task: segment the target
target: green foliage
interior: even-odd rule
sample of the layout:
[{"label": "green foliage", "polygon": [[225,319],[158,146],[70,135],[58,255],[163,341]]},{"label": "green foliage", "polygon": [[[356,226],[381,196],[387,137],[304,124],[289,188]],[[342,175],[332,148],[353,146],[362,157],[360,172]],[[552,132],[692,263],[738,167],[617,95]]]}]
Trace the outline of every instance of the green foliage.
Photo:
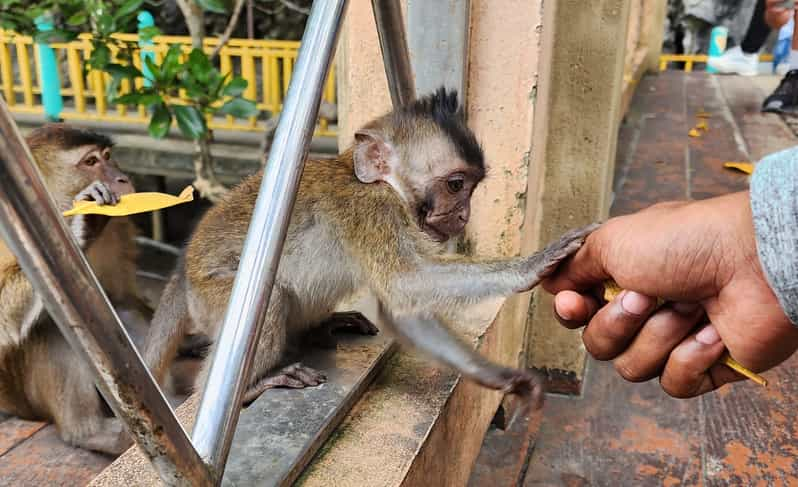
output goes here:
[{"label": "green foliage", "polygon": [[[172,44],[159,64],[148,57],[144,60],[150,74],[149,86],[142,86],[120,96],[119,88],[124,80],[129,80],[128,87],[136,86],[135,80],[143,79],[145,75],[133,65],[133,57],[139,55],[138,45],[113,37],[117,32],[137,32],[137,16],[141,9],[147,7],[144,0],[0,0],[0,27],[36,37],[37,42],[47,43],[71,41],[83,32],[93,32],[92,49],[84,68],[106,71],[112,79],[107,88],[107,96],[112,104],[149,106],[150,120],[148,131],[152,137],[163,138],[175,120],[182,134],[191,139],[197,139],[207,135],[206,117],[218,114],[247,118],[259,114],[255,103],[242,97],[248,82],[240,77],[223,76],[201,49],[194,49],[183,59],[182,46]],[[225,0],[193,0],[206,11],[224,13],[228,11]],[[55,26],[52,31],[38,32],[34,20],[46,13]],[[157,27],[147,27],[140,32],[140,40],[146,42],[161,33]]]}]

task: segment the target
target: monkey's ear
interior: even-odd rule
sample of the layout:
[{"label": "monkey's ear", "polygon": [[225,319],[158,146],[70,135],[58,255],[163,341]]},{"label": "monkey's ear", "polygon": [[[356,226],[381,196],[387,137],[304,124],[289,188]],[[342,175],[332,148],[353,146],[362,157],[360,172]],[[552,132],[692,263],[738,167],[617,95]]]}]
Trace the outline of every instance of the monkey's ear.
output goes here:
[{"label": "monkey's ear", "polygon": [[378,181],[384,181],[391,172],[392,168],[392,164],[396,156],[394,148],[391,142],[381,133],[374,130],[362,129],[355,132],[354,165],[355,176],[363,183],[372,183]]}]

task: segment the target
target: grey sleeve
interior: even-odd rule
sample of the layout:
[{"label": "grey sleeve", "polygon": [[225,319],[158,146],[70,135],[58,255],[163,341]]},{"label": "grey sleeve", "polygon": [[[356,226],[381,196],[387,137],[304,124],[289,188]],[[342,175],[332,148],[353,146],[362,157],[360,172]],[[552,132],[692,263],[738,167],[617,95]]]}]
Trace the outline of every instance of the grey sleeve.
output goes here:
[{"label": "grey sleeve", "polygon": [[798,147],[772,154],[758,163],[751,179],[750,192],[751,205],[756,236],[757,251],[767,279],[785,312],[793,324],[798,325]]}]

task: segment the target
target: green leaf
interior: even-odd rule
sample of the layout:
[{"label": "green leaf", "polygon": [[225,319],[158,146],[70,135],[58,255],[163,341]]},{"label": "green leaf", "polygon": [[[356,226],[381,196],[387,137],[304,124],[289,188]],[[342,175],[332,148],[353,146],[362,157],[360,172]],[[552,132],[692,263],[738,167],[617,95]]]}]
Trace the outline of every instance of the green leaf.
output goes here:
[{"label": "green leaf", "polygon": [[143,77],[141,71],[134,66],[128,65],[124,65],[112,63],[105,66],[104,70],[112,76],[117,76],[127,78],[132,78]]},{"label": "green leaf", "polygon": [[138,30],[139,35],[139,39],[142,41],[147,42],[151,41],[154,37],[161,35],[161,31],[158,27],[154,26],[148,26]]},{"label": "green leaf", "polygon": [[107,36],[114,33],[116,30],[116,22],[114,18],[110,15],[103,13],[97,19],[97,28],[101,36]]},{"label": "green leaf", "polygon": [[134,105],[140,105],[149,106],[163,101],[161,96],[155,93],[150,93],[134,92],[132,93],[128,93],[113,100],[113,104]]},{"label": "green leaf", "polygon": [[149,134],[153,137],[159,139],[164,137],[168,133],[172,120],[172,116],[167,107],[162,102],[156,106],[148,127]]},{"label": "green leaf", "polygon": [[215,70],[207,55],[200,49],[194,48],[189,55],[188,64],[190,74],[201,84],[207,84],[211,73]]},{"label": "green leaf", "polygon": [[74,14],[67,19],[66,22],[68,25],[77,27],[85,24],[88,20],[88,15],[84,12],[81,11]]},{"label": "green leaf", "polygon": [[119,19],[135,12],[138,11],[143,3],[143,0],[129,0],[120,6],[114,14],[114,19]]},{"label": "green leaf", "polygon": [[224,14],[227,13],[227,8],[222,0],[195,0],[198,5],[204,10],[216,13]]},{"label": "green leaf", "polygon": [[111,53],[110,49],[104,44],[99,43],[94,45],[94,48],[91,52],[89,60],[89,64],[92,68],[103,70],[110,63]]},{"label": "green leaf", "polygon": [[173,108],[178,125],[182,133],[186,136],[194,140],[198,139],[206,132],[205,121],[201,113],[194,106],[188,106],[176,105]]},{"label": "green leaf", "polygon": [[226,115],[231,115],[237,118],[246,118],[256,116],[259,112],[254,102],[241,98],[236,98],[227,102],[219,109],[219,113]]},{"label": "green leaf", "polygon": [[163,79],[166,83],[170,83],[177,75],[180,64],[181,45],[177,44],[170,45],[170,47],[161,64],[161,71]]},{"label": "green leaf", "polygon": [[151,57],[148,56],[144,58],[145,64],[149,70],[153,79],[151,80],[160,82],[162,78],[161,74],[161,70],[160,68]]},{"label": "green leaf", "polygon": [[223,90],[222,95],[227,96],[231,96],[236,97],[241,95],[246,89],[248,85],[248,81],[241,77],[234,77],[230,82],[225,85]]},{"label": "green leaf", "polygon": [[58,42],[69,42],[77,37],[77,33],[56,29],[49,31],[35,31],[34,38],[35,42],[39,43],[48,44]]},{"label": "green leaf", "polygon": [[106,89],[106,98],[109,100],[113,100],[117,96],[120,85],[123,77],[117,76],[112,76],[111,80]]}]

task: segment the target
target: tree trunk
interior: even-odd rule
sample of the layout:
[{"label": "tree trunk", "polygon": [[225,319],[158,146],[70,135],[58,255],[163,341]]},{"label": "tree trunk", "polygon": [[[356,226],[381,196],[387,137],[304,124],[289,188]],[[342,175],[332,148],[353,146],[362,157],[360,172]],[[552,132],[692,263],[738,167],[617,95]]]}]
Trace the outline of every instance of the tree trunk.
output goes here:
[{"label": "tree trunk", "polygon": [[192,40],[192,47],[197,48],[201,48],[202,47],[205,34],[204,11],[197,3],[192,0],[176,0],[181,11],[182,12]]},{"label": "tree trunk", "polygon": [[195,156],[194,160],[195,176],[195,181],[191,184],[199,191],[201,196],[206,198],[215,203],[228,191],[218,180],[215,175],[213,160],[210,148],[210,139],[211,135],[210,131],[195,142]]}]

